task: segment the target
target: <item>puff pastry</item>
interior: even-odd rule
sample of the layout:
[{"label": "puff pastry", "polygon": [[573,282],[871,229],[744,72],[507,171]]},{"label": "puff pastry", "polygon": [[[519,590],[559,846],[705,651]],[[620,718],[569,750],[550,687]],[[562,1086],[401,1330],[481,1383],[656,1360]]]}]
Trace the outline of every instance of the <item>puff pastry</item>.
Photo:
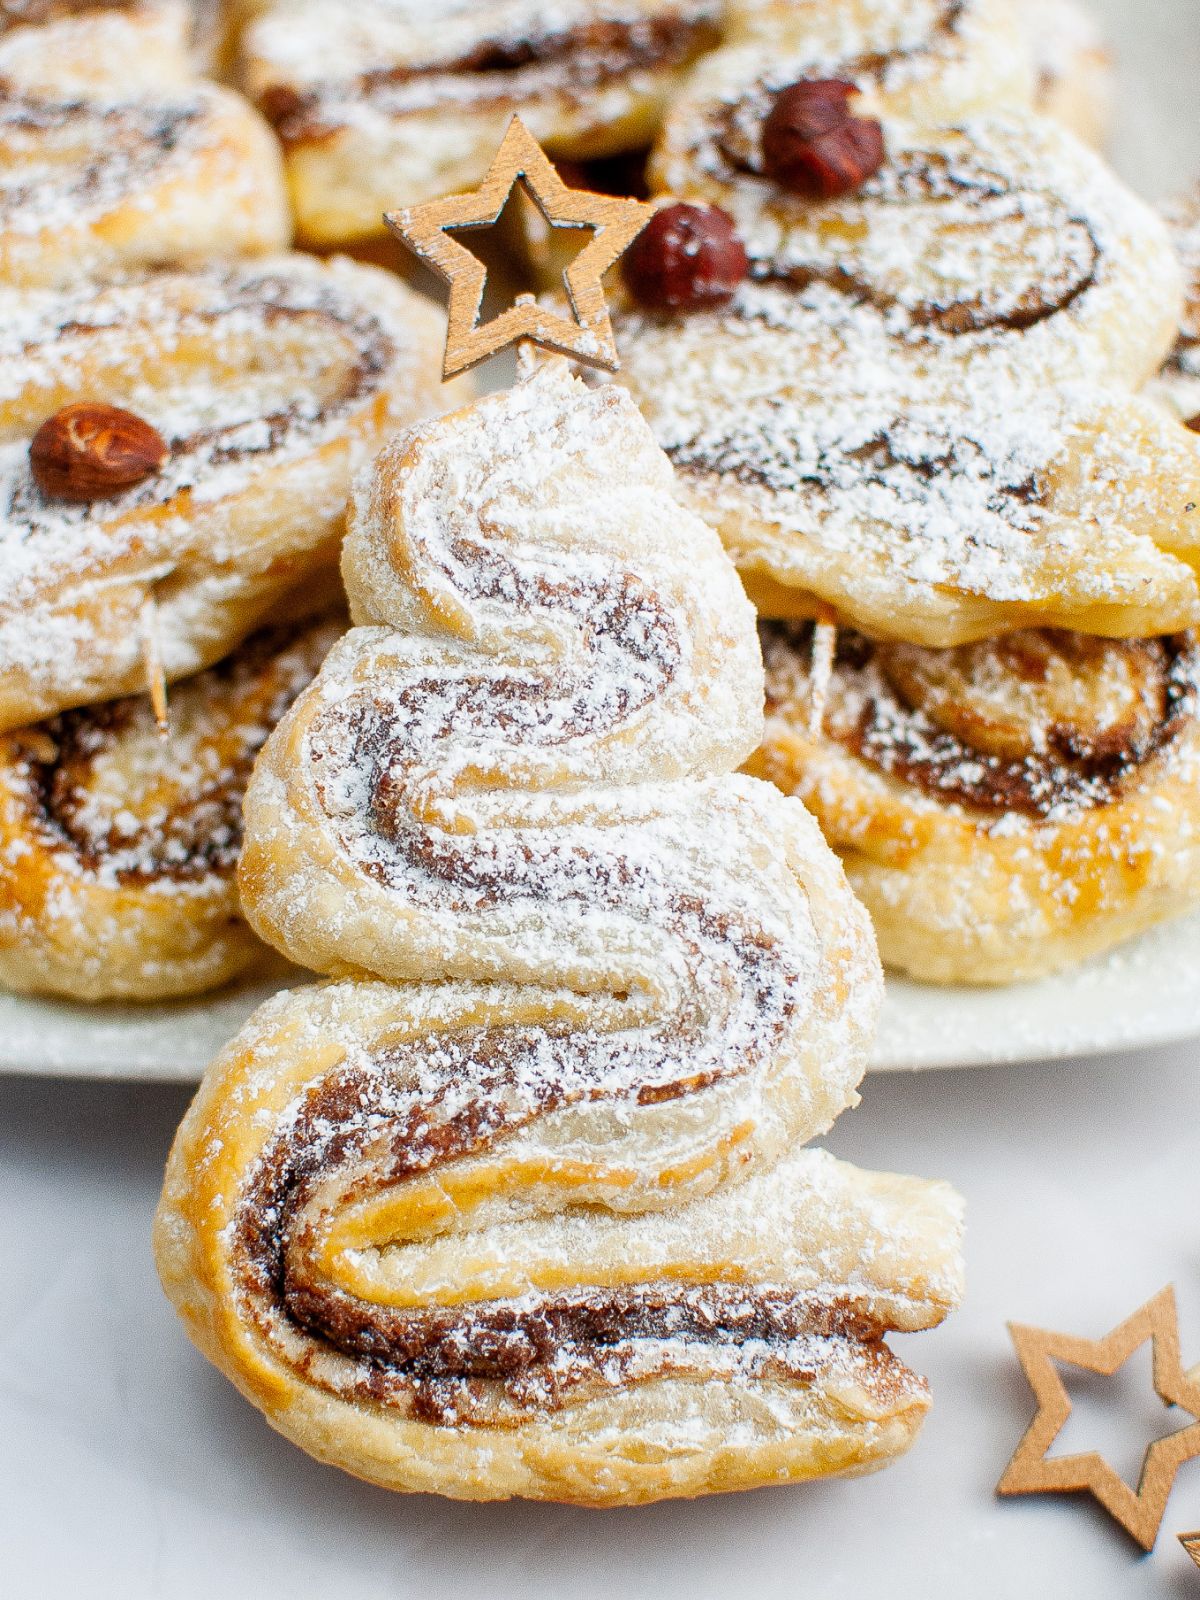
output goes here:
[{"label": "puff pastry", "polygon": [[627,308],[617,316],[623,373],[697,510],[718,526],[755,602],[767,616],[811,616],[822,601],[867,632],[943,648],[1034,622],[1123,637],[1191,627],[1197,620],[1200,447],[1156,406],[1130,392],[1169,350],[1179,313],[1181,277],[1164,230],[1106,174],[1094,156],[1046,121],[1015,113],[921,136],[922,151],[893,149],[887,165],[852,198],[815,205],[729,170],[729,193],[699,162],[700,189],[739,210],[752,273],[724,308],[668,314]]},{"label": "puff pastry", "polygon": [[1127,190],[1096,154],[1048,119],[1017,109],[979,115],[952,127],[920,128],[885,118],[885,165],[849,196],[817,203],[779,188],[762,170],[761,131],[775,85],[789,81],[784,67],[775,67],[769,83],[754,79],[740,94],[682,104],[671,116],[650,167],[655,191],[719,204],[733,217],[750,259],[752,283],[739,310],[772,328],[778,346],[814,323],[876,354],[894,372],[936,381],[955,393],[971,373],[988,382],[1007,376],[1032,386],[1073,379],[1138,386],[1155,371],[1174,341],[1183,291],[1179,267],[1163,220]]},{"label": "puff pastry", "polygon": [[761,684],[751,613],[714,535],[672,500],[670,470],[626,396],[614,387],[587,391],[555,361],[507,393],[402,437],[384,452],[354,516],[343,565],[358,625],[267,744],[249,789],[242,895],[257,928],[326,971],[357,976],[271,1001],[209,1071],[172,1152],[155,1237],[162,1279],[198,1344],[282,1431],[321,1458],[387,1486],[477,1499],[521,1495],[601,1506],[876,1467],[910,1442],[928,1401],[924,1386],[885,1347],[886,1330],[932,1327],[958,1298],[958,1203],[946,1186],[860,1173],[799,1145],[852,1101],[880,992],[867,922],[805,810],[754,780],[727,776],[758,724]]},{"label": "puff pastry", "polygon": [[213,989],[269,957],[241,919],[235,881],[244,788],[255,756],[271,729],[316,671],[344,624],[327,619],[276,626],[255,634],[219,665],[178,685],[171,698],[169,739],[160,738],[148,697],[136,697],[65,713],[51,721],[0,736],[0,982],[12,989],[90,1001],[159,999]]},{"label": "puff pastry", "polygon": [[[387,274],[353,264],[284,256],[228,268],[154,275],[99,289],[0,295],[0,507],[0,729],[18,727],[60,711],[142,688],[147,601],[155,607],[153,630],[166,677],[174,680],[210,665],[255,627],[287,596],[336,564],[352,473],[397,426],[440,407],[441,313]],[[81,506],[45,496],[30,473],[29,444],[40,423],[80,397],[124,407],[156,427],[170,448],[163,470],[120,495]]]},{"label": "puff pastry", "polygon": [[698,125],[713,119],[745,128],[755,117],[755,100],[774,89],[801,79],[838,79],[849,82],[893,116],[918,125],[946,123],[1000,106],[1030,106],[1037,88],[1028,35],[1011,0],[733,0],[729,7],[725,47],[702,58],[672,102],[666,124],[665,159],[674,162],[686,151]]},{"label": "puff pastry", "polygon": [[380,235],[384,210],[474,185],[482,178],[515,109],[552,155],[585,159],[649,146],[657,129],[665,99],[691,61],[719,40],[721,0],[561,0],[551,9],[539,0],[503,0],[483,7],[474,0],[447,0],[433,9],[407,0],[259,0],[241,45],[243,81],[283,139],[299,229],[310,244],[333,244]]},{"label": "puff pastry", "polygon": [[120,8],[43,8],[32,15],[49,17],[43,26],[7,26],[0,33],[0,281],[25,286],[56,286],[160,264],[182,266],[282,249],[290,239],[291,225],[280,155],[269,130],[254,108],[232,91],[192,79],[188,50],[189,11],[180,5],[160,4]]},{"label": "puff pastry", "polygon": [[885,963],[918,978],[941,983],[1002,983],[1041,976],[1097,953],[1196,905],[1200,897],[1200,726],[1197,713],[1200,653],[1193,635],[1108,642],[1053,630],[1031,630],[947,652],[871,641],[850,630],[838,630],[832,656],[803,624],[765,624],[768,714],[765,741],[748,768],[804,799],[844,861],[851,883],[871,912]]},{"label": "puff pastry", "polygon": [[0,76],[7,85],[53,97],[110,93],[117,85],[127,95],[187,85],[194,77],[191,47],[194,8],[185,0],[9,0],[0,10]]}]

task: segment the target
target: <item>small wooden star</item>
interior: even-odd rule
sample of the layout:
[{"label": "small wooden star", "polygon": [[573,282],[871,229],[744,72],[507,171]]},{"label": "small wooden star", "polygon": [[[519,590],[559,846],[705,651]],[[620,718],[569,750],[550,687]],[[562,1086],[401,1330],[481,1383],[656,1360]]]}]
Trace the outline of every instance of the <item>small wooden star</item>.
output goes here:
[{"label": "small wooden star", "polygon": [[1178,1534],[1179,1541],[1194,1564],[1200,1568],[1200,1530],[1192,1532]]},{"label": "small wooden star", "polygon": [[1104,1376],[1112,1375],[1148,1339],[1152,1341],[1154,1390],[1167,1406],[1175,1405],[1199,1420],[1200,1388],[1182,1370],[1174,1289],[1169,1286],[1104,1338],[1095,1341],[1014,1324],[1009,1327],[1019,1359],[1040,1407],[997,1487],[1000,1495],[1088,1490],[1145,1550],[1153,1547],[1177,1470],[1186,1461],[1200,1455],[1200,1420],[1195,1421],[1151,1443],[1146,1452],[1136,1493],[1096,1452],[1049,1458],[1045,1455],[1070,1415],[1071,1402],[1054,1361],[1062,1361]]},{"label": "small wooden star", "polygon": [[[488,173],[479,189],[387,213],[384,220],[405,245],[440,274],[450,286],[449,320],[444,372],[446,379],[469,368],[512,343],[526,339],[590,365],[614,372],[620,363],[601,283],[604,272],[616,261],[649,220],[655,208],[643,202],[568,188],[519,117],[514,116]],[[565,271],[564,280],[573,313],[570,319],[526,298],[481,326],[477,326],[487,276],[485,264],[446,230],[487,227],[496,224],[516,182],[521,181],[551,227],[592,227],[595,235]]]}]

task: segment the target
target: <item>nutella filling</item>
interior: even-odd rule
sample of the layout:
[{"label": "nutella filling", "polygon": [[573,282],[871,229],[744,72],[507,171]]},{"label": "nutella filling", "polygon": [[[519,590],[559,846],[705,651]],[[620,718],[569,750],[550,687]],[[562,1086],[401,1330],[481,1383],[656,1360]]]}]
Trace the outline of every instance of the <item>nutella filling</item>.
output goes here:
[{"label": "nutella filling", "polygon": [[[85,873],[103,872],[123,887],[158,882],[192,883],[213,875],[230,876],[236,865],[242,841],[242,798],[257,754],[269,734],[314,673],[331,638],[327,630],[317,635],[311,623],[262,629],[225,660],[184,686],[183,693],[200,701],[201,728],[159,751],[145,697],[139,696],[71,711],[8,738],[21,757],[30,822],[53,849],[68,849]],[[98,767],[140,740],[151,748],[150,760],[134,763],[120,796],[98,794]],[[197,783],[184,787],[177,774],[185,762]]]},{"label": "nutella filling", "polygon": [[[267,87],[258,102],[286,146],[319,142],[344,124],[346,103],[367,101],[395,115],[420,113],[443,104],[462,107],[462,80],[472,81],[471,106],[515,105],[551,91],[578,97],[640,72],[683,67],[721,42],[715,11],[691,17],[677,14],[631,20],[600,20],[567,30],[534,29],[507,39],[485,39],[457,58],[375,69],[346,82],[332,83],[306,91],[281,84]],[[400,101],[389,103],[398,90],[403,93]]]},{"label": "nutella filling", "polygon": [[[1015,813],[1042,820],[1064,810],[1090,809],[1115,802],[1143,765],[1166,751],[1196,711],[1200,658],[1191,634],[1148,640],[1102,640],[1046,629],[945,652],[875,642],[844,628],[838,634],[833,680],[825,710],[824,733],[858,758],[930,796],[992,815]],[[971,705],[971,651],[984,658],[982,670],[1007,674],[1014,699],[1024,681],[1037,685],[1060,663],[1081,676],[1119,668],[1127,688],[1111,718],[1098,715],[1085,724],[1049,718],[1021,727]],[[788,715],[799,666],[811,649],[811,625],[762,624],[768,671],[768,714]],[[951,665],[963,667],[963,684],[949,683],[950,695],[938,695],[938,680]],[[992,682],[987,697],[996,704],[1001,691]]]}]

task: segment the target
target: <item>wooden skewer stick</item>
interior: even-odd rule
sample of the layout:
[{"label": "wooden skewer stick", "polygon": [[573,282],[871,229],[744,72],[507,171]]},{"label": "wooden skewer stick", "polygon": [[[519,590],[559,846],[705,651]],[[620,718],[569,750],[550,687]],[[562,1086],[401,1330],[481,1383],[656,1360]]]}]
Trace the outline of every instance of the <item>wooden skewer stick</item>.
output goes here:
[{"label": "wooden skewer stick", "polygon": [[143,660],[149,695],[160,737],[166,740],[170,731],[166,680],[162,664],[159,646],[157,605],[152,597],[147,597],[142,606],[140,614],[140,630]]},{"label": "wooden skewer stick", "polygon": [[819,737],[822,729],[835,658],[837,633],[836,614],[831,606],[820,604],[813,632],[810,674],[811,691],[810,695],[809,732],[812,737]]}]

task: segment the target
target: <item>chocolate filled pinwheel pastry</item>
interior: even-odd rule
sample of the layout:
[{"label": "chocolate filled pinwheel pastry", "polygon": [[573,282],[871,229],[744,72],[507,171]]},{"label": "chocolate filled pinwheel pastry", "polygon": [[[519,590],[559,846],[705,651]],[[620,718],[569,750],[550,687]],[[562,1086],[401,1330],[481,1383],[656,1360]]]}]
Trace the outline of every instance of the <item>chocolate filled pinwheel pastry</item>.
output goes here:
[{"label": "chocolate filled pinwheel pastry", "polygon": [[1029,39],[1010,0],[759,0],[732,0],[727,16],[726,45],[700,60],[669,107],[659,156],[666,190],[679,188],[679,167],[724,164],[713,152],[719,144],[753,143],[776,91],[799,80],[837,80],[853,85],[873,108],[916,125],[938,125],[1001,106],[1029,107],[1037,87]]},{"label": "chocolate filled pinwheel pastry", "polygon": [[0,77],[8,87],[48,96],[110,94],[116,88],[129,95],[185,86],[194,79],[196,65],[192,53],[194,16],[189,0],[9,0],[0,2]]},{"label": "chocolate filled pinwheel pastry", "polygon": [[[652,189],[718,206],[731,216],[749,257],[750,282],[712,335],[714,363],[736,364],[742,343],[759,327],[781,353],[793,336],[808,342],[818,329],[835,344],[851,345],[854,364],[872,361],[956,395],[969,377],[987,385],[1003,379],[1038,386],[1075,379],[1137,387],[1155,371],[1176,338],[1181,292],[1180,271],[1163,221],[1127,189],[1093,152],[1051,121],[1020,110],[990,113],[951,127],[921,128],[883,119],[883,164],[863,168],[862,181],[838,197],[819,201],[785,187],[764,165],[764,128],[778,96],[751,85],[740,102],[720,98],[672,116],[651,167]],[[622,345],[636,374],[637,333],[629,331]],[[829,374],[829,386],[839,390],[854,377],[847,369]]]},{"label": "chocolate filled pinwheel pastry", "polygon": [[406,0],[249,0],[243,8],[252,18],[241,40],[242,82],[275,126],[284,146],[299,229],[307,242],[323,246],[381,235],[383,214],[400,200],[411,203],[479,183],[515,110],[553,157],[595,158],[648,147],[657,130],[666,98],[690,63],[720,40],[721,0],[560,0],[550,8],[541,0],[444,0],[437,6]]},{"label": "chocolate filled pinwheel pastry", "polygon": [[944,1185],[862,1173],[800,1146],[852,1101],[880,994],[869,927],[810,816],[768,785],[730,775],[758,729],[762,680],[751,612],[714,534],[673,499],[670,468],[622,390],[584,388],[556,360],[503,393],[397,439],[362,488],[343,560],[356,626],[268,742],[248,790],[242,898],[259,932],[340,981],[281,996],[264,1007],[209,1071],[173,1149],[155,1232],[161,1277],[196,1342],[283,1432],[319,1457],[386,1486],[480,1499],[519,1495],[601,1505],[740,1488],[879,1466],[910,1442],[929,1401],[924,1385],[889,1351],[885,1333],[936,1325],[959,1296],[957,1200]]},{"label": "chocolate filled pinwheel pastry", "polygon": [[1200,652],[1193,634],[1113,642],[1048,628],[947,651],[873,642],[853,631],[774,623],[762,625],[768,681],[765,741],[748,768],[803,799],[844,861],[850,881],[872,914],[885,963],[927,982],[979,984],[1035,978],[1087,958],[1195,906],[1200,895]]},{"label": "chocolate filled pinwheel pastry", "polygon": [[255,756],[271,730],[315,672],[345,624],[328,619],[277,626],[260,631],[217,666],[180,684],[172,691],[168,737],[162,737],[147,695],[67,712],[56,718],[0,737],[0,982],[10,988],[83,1000],[156,999],[202,992],[272,959],[241,918],[235,880],[242,825],[242,798]]},{"label": "chocolate filled pinwheel pastry", "polygon": [[261,254],[286,247],[292,230],[277,142],[257,112],[233,91],[193,79],[189,53],[190,10],[168,1],[159,4],[11,8],[7,24],[0,19],[0,283],[52,287],[159,266],[188,267],[219,259]]},{"label": "chocolate filled pinwheel pastry", "polygon": [[283,256],[205,272],[156,274],[103,288],[0,296],[0,728],[19,727],[65,709],[137,691],[146,683],[145,659],[156,657],[169,681],[214,663],[292,594],[332,584],[352,474],[397,426],[440,407],[440,313],[389,275],[349,264]]},{"label": "chocolate filled pinwheel pastry", "polygon": [[1148,398],[1083,385],[1036,393],[1000,380],[949,395],[899,381],[874,355],[860,363],[852,339],[840,345],[823,336],[783,344],[738,315],[748,295],[743,286],[725,311],[625,319],[626,382],[673,461],[687,501],[719,531],[762,615],[811,618],[825,604],[871,634],[944,648],[1028,625],[1050,624],[1105,636],[1142,636],[1194,626],[1200,618],[1200,441]]}]

